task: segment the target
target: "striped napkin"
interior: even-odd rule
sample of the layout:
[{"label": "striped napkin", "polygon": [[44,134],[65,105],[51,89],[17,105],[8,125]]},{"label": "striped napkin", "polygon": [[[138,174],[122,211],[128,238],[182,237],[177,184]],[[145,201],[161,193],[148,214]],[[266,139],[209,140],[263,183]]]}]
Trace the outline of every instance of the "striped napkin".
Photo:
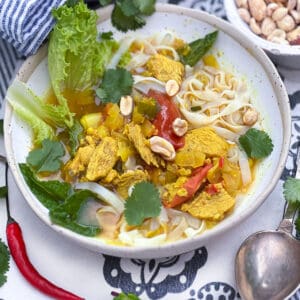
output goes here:
[{"label": "striped napkin", "polygon": [[0,36],[9,42],[21,55],[28,56],[34,54],[45,39],[54,25],[54,19],[51,15],[51,10],[63,4],[67,0],[13,0],[15,1],[7,0],[0,0]]}]

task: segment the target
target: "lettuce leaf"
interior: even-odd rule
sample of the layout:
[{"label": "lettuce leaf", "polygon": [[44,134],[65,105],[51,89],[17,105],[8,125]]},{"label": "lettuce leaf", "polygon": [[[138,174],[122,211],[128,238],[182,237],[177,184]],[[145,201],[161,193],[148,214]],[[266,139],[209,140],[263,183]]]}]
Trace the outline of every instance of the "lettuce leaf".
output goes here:
[{"label": "lettuce leaf", "polygon": [[[79,1],[76,5],[69,7],[65,5],[53,10],[53,15],[57,21],[56,25],[51,33],[48,50],[48,66],[52,87],[60,105],[67,108],[68,104],[67,100],[63,94],[63,90],[80,91],[91,90],[99,81],[104,72],[105,66],[113,54],[118,48],[118,43],[114,40],[107,40],[97,41],[98,34],[96,24],[97,18],[97,14],[86,6],[83,1]],[[73,125],[73,119],[71,114],[67,114],[65,122],[70,129]]]}]

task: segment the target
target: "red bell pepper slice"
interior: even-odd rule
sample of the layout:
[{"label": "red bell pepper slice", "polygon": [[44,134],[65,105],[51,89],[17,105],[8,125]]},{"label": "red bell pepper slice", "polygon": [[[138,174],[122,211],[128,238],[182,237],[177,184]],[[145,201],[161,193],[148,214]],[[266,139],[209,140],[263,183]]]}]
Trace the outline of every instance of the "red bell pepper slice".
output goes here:
[{"label": "red bell pepper slice", "polygon": [[183,203],[192,198],[197,191],[200,187],[208,172],[212,167],[214,165],[210,164],[209,164],[202,167],[195,169],[191,177],[183,184],[183,189],[184,187],[187,191],[187,195],[186,196],[182,196],[176,195],[170,202],[168,201],[164,201],[163,203],[165,207],[171,208]]},{"label": "red bell pepper slice", "polygon": [[155,126],[158,131],[158,135],[164,138],[170,142],[174,146],[175,150],[180,148],[184,146],[184,137],[180,137],[176,135],[173,131],[172,125],[173,121],[177,118],[181,118],[181,115],[177,107],[170,97],[166,94],[153,90],[149,90],[147,96],[156,99],[160,106],[160,110],[153,121],[153,125]]}]

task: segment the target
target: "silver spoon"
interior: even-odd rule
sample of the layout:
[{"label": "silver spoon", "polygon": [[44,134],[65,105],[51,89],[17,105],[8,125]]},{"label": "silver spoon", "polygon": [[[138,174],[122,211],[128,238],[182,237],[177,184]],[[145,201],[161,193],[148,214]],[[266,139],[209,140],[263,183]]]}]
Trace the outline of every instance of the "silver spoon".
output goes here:
[{"label": "silver spoon", "polygon": [[[237,286],[242,299],[247,300],[282,300],[293,292],[300,285],[300,240],[298,240],[292,235],[293,227],[293,212],[286,207],[284,216],[277,230],[273,231],[261,231],[254,234],[247,238],[243,243],[237,253],[235,263],[235,273]],[[300,150],[298,150],[296,178],[300,178]]]}]

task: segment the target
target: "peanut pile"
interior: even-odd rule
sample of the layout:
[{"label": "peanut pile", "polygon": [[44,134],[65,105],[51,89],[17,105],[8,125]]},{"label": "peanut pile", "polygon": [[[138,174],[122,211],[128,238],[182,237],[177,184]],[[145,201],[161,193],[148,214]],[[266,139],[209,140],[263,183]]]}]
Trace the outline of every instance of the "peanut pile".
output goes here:
[{"label": "peanut pile", "polygon": [[249,26],[254,33],[267,40],[275,43],[289,45],[300,45],[300,0],[235,0],[238,8],[238,12],[240,16]]}]

